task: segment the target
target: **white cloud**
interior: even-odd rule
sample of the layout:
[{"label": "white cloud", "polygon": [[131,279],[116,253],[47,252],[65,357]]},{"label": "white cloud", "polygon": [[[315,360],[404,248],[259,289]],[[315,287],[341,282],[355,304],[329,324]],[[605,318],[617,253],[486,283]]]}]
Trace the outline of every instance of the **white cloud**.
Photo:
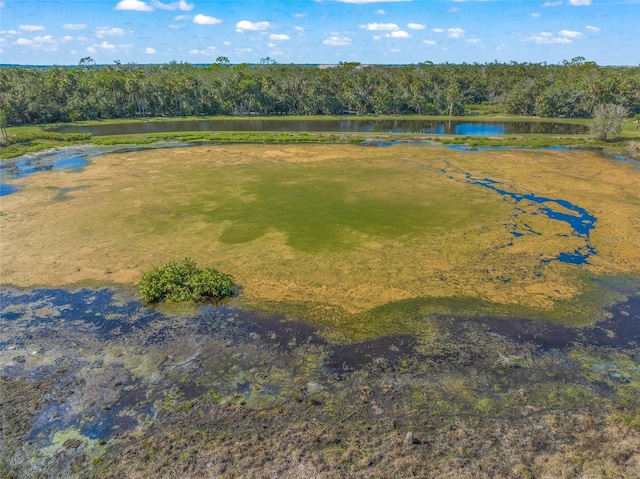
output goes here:
[{"label": "white cloud", "polygon": [[573,6],[587,6],[591,5],[592,1],[590,0],[569,0],[569,4]]},{"label": "white cloud", "polygon": [[154,48],[150,47],[146,47],[144,53],[147,54],[152,55],[157,53],[157,50]]},{"label": "white cloud", "polygon": [[270,23],[266,21],[260,22],[253,22],[246,20],[241,20],[236,25],[236,31],[241,33],[246,30],[247,31],[263,31],[269,28]]},{"label": "white cloud", "polygon": [[554,7],[562,5],[562,1],[547,1],[541,6],[544,7]]},{"label": "white cloud", "polygon": [[89,53],[96,53],[97,50],[93,47],[87,47],[86,50]]},{"label": "white cloud", "polygon": [[83,30],[87,28],[87,25],[85,24],[70,24],[68,23],[63,25],[63,29],[68,30]]},{"label": "white cloud", "polygon": [[448,13],[456,13],[460,11],[460,8],[456,7],[452,7],[447,10]]},{"label": "white cloud", "polygon": [[148,12],[153,11],[153,7],[146,4],[146,2],[139,0],[122,0],[116,5],[115,10],[128,10],[144,12]]},{"label": "white cloud", "polygon": [[67,35],[65,35],[62,39],[63,42],[66,42],[74,40],[74,37]]},{"label": "white cloud", "polygon": [[373,38],[373,40],[377,40],[376,41],[381,39],[382,38],[381,35],[374,35]]},{"label": "white cloud", "polygon": [[572,40],[566,37],[555,37],[552,33],[548,32],[543,32],[538,35],[533,35],[522,39],[522,41],[527,42],[531,42],[537,44],[565,44],[572,43]]},{"label": "white cloud", "polygon": [[458,39],[464,37],[465,32],[463,29],[459,28],[447,28],[448,36],[450,38]]},{"label": "white cloud", "polygon": [[436,43],[435,41],[431,40],[423,40],[423,43],[427,45],[435,45]]},{"label": "white cloud", "polygon": [[337,46],[350,46],[351,44],[351,39],[347,37],[344,37],[332,36],[322,42],[324,45]]},{"label": "white cloud", "polygon": [[369,23],[365,25],[360,25],[360,27],[369,31],[395,31],[400,30],[398,25],[394,23]]},{"label": "white cloud", "polygon": [[588,25],[584,28],[589,31],[591,32],[598,33],[600,32],[600,29],[597,27]]},{"label": "white cloud", "polygon": [[93,45],[103,50],[112,51],[116,49],[115,45],[106,41],[104,41],[98,45]]},{"label": "white cloud", "polygon": [[581,32],[565,30],[560,30],[559,35],[564,37],[571,38],[578,38],[584,35]]},{"label": "white cloud", "polygon": [[193,23],[201,25],[216,25],[222,23],[222,20],[221,20],[217,18],[201,14],[198,14],[193,17]]},{"label": "white cloud", "polygon": [[386,34],[385,37],[388,38],[409,38],[410,34],[409,33],[405,31],[400,30],[398,31],[394,31]]},{"label": "white cloud", "polygon": [[223,45],[226,46],[230,46],[232,43],[229,41],[223,41]]},{"label": "white cloud", "polygon": [[239,53],[248,53],[252,51],[252,49],[250,48],[237,48],[235,51]]},{"label": "white cloud", "polygon": [[299,18],[297,19],[303,18],[307,16],[307,13],[295,13],[297,14],[293,14],[294,19],[295,18]]},{"label": "white cloud", "polygon": [[201,50],[195,49],[189,50],[189,54],[194,55],[209,56],[213,56],[217,55],[215,46],[210,46],[205,49]]},{"label": "white cloud", "polygon": [[539,18],[543,16],[539,13],[531,13],[530,16],[534,18]]},{"label": "white cloud", "polygon": [[102,38],[105,36],[121,36],[125,34],[125,32],[123,29],[116,27],[100,26],[96,28],[96,38]]},{"label": "white cloud", "polygon": [[290,39],[289,35],[283,34],[271,34],[270,36],[269,34],[269,39],[275,41],[283,41],[290,40]]},{"label": "white cloud", "polygon": [[33,39],[34,43],[33,48],[47,52],[53,52],[57,51],[58,47],[57,43],[54,39],[52,35],[47,35],[43,36],[38,36]]},{"label": "white cloud", "polygon": [[28,39],[23,37],[17,39],[14,43],[14,45],[23,46],[29,46],[34,49],[43,51],[48,52],[55,52],[58,48],[58,44],[52,35],[45,35],[43,36],[37,36],[32,39]]},{"label": "white cloud", "polygon": [[160,9],[167,10],[171,10],[190,11],[194,8],[194,4],[189,4],[184,0],[180,0],[177,2],[166,4],[157,0],[153,0],[152,5]]},{"label": "white cloud", "polygon": [[304,32],[304,28],[300,26],[294,26],[294,29],[298,32],[302,32],[300,33]]},{"label": "white cloud", "polygon": [[481,39],[477,38],[470,38],[465,40],[466,43],[475,44],[481,43]]},{"label": "white cloud", "polygon": [[409,29],[416,30],[422,30],[426,28],[427,27],[423,24],[415,23],[411,23],[407,24],[407,26]]},{"label": "white cloud", "polygon": [[399,53],[402,51],[399,49],[395,49],[394,48],[390,49],[390,52],[393,53]]},{"label": "white cloud", "polygon": [[1,2],[0,3],[0,8],[4,8],[5,6],[5,2],[3,1]]},{"label": "white cloud", "polygon": [[374,13],[378,15],[386,15],[386,14],[385,10],[381,9],[379,9],[374,12]]},{"label": "white cloud", "polygon": [[20,25],[18,30],[32,32],[45,30],[45,27],[40,25]]},{"label": "white cloud", "polygon": [[440,28],[434,28],[433,31],[435,33],[443,33],[444,31],[444,29]]}]

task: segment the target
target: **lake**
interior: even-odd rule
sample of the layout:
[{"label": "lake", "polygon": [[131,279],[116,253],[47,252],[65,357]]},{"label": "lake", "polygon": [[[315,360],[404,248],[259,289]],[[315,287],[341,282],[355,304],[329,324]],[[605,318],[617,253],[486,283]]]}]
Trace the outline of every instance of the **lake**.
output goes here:
[{"label": "lake", "polygon": [[113,123],[93,125],[71,125],[54,128],[50,131],[65,133],[89,133],[96,136],[195,131],[283,131],[306,132],[378,132],[413,133],[443,135],[476,135],[487,136],[513,134],[583,134],[589,130],[586,126],[573,124],[541,122],[506,122],[439,120],[409,120],[403,119],[387,120],[365,119],[333,119],[323,120],[259,119],[228,119],[149,121],[134,121],[127,123]]}]

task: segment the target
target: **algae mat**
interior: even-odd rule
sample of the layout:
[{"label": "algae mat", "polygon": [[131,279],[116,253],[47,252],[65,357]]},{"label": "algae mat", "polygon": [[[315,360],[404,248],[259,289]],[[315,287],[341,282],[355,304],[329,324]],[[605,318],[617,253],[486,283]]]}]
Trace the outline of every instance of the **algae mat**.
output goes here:
[{"label": "algae mat", "polygon": [[65,286],[89,282],[134,285],[147,269],[172,259],[191,257],[203,266],[214,266],[233,275],[243,289],[239,300],[251,304],[303,304],[316,311],[327,311],[327,322],[426,297],[448,310],[462,300],[531,312],[568,308],[588,289],[587,276],[640,278],[640,172],[635,165],[610,160],[590,151],[518,150],[467,152],[432,146],[398,145],[383,148],[349,145],[232,145],[164,149],[111,154],[94,158],[81,172],[51,171],[13,181],[24,188],[2,199],[2,282],[22,286]]}]

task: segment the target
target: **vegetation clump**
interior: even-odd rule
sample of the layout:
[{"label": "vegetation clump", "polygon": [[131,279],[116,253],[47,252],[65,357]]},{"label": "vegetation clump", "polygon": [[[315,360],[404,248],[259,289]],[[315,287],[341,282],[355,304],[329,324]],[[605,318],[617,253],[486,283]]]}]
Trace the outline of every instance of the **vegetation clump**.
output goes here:
[{"label": "vegetation clump", "polygon": [[153,303],[165,300],[176,302],[192,301],[196,302],[222,298],[233,295],[236,288],[231,277],[213,268],[199,269],[193,260],[186,258],[181,262],[171,261],[162,266],[154,268],[144,274],[139,284],[139,291],[144,301],[149,303]]}]

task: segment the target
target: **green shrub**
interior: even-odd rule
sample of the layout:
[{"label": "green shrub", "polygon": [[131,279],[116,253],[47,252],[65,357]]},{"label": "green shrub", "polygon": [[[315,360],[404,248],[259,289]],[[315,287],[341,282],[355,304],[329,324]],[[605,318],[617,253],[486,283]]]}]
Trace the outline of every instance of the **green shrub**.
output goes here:
[{"label": "green shrub", "polygon": [[163,266],[154,268],[143,275],[139,285],[139,291],[144,301],[150,303],[166,300],[175,302],[192,301],[201,301],[221,298],[234,295],[235,286],[230,277],[213,268],[199,269],[193,260],[187,258],[180,263],[172,261]]}]

